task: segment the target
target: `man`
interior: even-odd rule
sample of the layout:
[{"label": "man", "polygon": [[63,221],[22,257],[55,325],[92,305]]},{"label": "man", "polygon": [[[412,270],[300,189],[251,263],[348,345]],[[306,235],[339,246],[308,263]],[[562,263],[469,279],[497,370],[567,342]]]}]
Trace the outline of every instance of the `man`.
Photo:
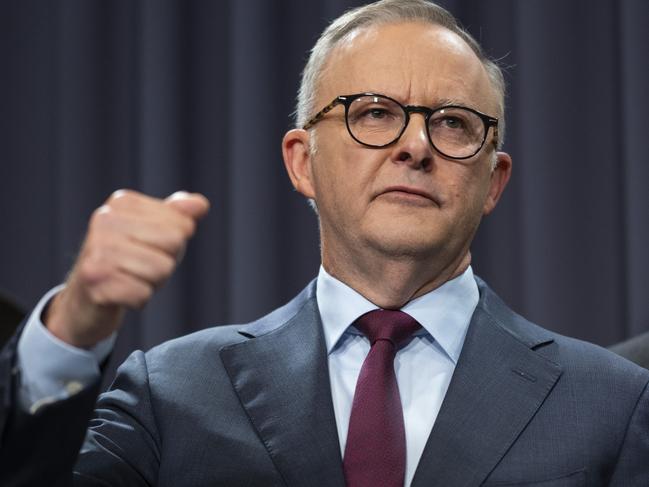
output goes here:
[{"label": "man", "polygon": [[[502,75],[447,12],[432,4],[418,0],[386,0],[342,15],[321,35],[305,70],[299,97],[297,128],[286,133],[281,148],[293,187],[315,204],[320,220],[322,267],[317,279],[290,303],[251,324],[208,329],[131,356],[120,369],[110,391],[100,396],[75,468],[74,485],[294,485],[298,486],[645,485],[649,482],[649,373],[601,349],[545,331],[511,312],[471,270],[469,247],[482,216],[494,210],[511,174],[512,159],[499,149],[504,132]],[[162,202],[133,192],[117,192],[93,215],[82,251],[64,288],[43,299],[17,344],[20,406],[9,425],[4,446],[17,442],[21,429],[59,446],[56,434],[67,435],[66,446],[38,455],[49,482],[66,483],[77,453],[73,448],[95,401],[99,368],[126,308],[142,306],[170,273],[208,203],[199,195],[177,194]],[[61,341],[79,364],[48,382],[49,367],[36,375],[29,350],[46,338]],[[13,479],[25,472],[16,466]]]}]

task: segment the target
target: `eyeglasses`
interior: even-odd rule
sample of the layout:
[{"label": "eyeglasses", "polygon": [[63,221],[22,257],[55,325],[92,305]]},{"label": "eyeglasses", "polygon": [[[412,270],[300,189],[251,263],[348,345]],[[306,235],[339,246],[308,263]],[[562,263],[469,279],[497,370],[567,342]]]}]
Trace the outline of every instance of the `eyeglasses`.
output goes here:
[{"label": "eyeglasses", "polygon": [[436,151],[449,159],[467,159],[477,154],[483,147],[490,127],[494,127],[493,143],[497,146],[498,130],[497,132],[498,119],[489,116],[467,107],[452,105],[444,106],[433,109],[422,106],[405,106],[388,96],[370,93],[339,96],[321,110],[302,127],[307,130],[323,119],[326,114],[341,103],[345,108],[345,121],[349,133],[354,140],[365,146],[373,148],[383,148],[396,142],[405,131],[412,113],[419,113],[424,116],[429,141]]}]

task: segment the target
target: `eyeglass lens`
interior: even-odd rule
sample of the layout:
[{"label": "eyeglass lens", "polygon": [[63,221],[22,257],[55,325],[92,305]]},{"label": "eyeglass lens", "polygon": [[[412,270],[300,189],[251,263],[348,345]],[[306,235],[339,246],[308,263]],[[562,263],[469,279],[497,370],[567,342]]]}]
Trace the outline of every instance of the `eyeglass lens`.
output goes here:
[{"label": "eyeglass lens", "polygon": [[[407,114],[403,107],[394,101],[380,96],[373,95],[359,97],[352,101],[347,112],[347,123],[352,136],[361,143],[372,146],[385,146],[395,141],[401,134],[406,123]],[[471,111],[461,108],[446,107],[433,111],[428,121],[428,130],[431,142],[439,152],[450,157],[460,158],[472,156],[480,149],[485,137],[485,124],[479,116]]]}]

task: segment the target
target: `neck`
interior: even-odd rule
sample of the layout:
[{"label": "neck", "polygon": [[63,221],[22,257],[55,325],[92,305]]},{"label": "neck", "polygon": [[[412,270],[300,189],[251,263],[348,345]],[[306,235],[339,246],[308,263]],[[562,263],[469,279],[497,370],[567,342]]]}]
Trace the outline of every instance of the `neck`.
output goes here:
[{"label": "neck", "polygon": [[[413,299],[439,287],[448,281],[462,274],[469,267],[471,260],[471,255],[468,249],[451,261],[442,258],[422,261],[415,259],[397,259],[386,257],[369,256],[364,259],[354,255],[354,259],[341,259],[327,253],[323,246],[322,262],[325,269],[329,274],[351,287],[377,306],[384,309],[399,309]],[[348,265],[351,261],[355,265]]]}]

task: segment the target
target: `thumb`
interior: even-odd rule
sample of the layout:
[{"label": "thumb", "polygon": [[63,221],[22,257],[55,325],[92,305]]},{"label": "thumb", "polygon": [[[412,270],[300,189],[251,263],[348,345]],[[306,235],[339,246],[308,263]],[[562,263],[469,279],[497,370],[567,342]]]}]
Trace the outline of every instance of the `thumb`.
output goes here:
[{"label": "thumb", "polygon": [[174,193],[165,199],[165,203],[184,214],[196,220],[198,220],[205,216],[209,210],[210,204],[207,198],[201,194],[197,193],[190,193],[183,191],[179,191]]}]

